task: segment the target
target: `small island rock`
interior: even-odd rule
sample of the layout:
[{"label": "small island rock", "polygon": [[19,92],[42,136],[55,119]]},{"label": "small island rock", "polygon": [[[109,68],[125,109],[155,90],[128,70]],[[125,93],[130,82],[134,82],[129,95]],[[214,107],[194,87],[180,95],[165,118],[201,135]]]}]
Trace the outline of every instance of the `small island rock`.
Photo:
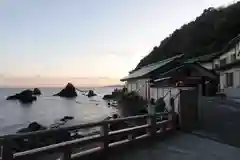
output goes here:
[{"label": "small island rock", "polygon": [[[29,137],[18,139],[13,139],[12,143],[13,149],[16,152],[20,152],[32,149],[50,145],[63,142],[69,140],[70,140],[69,134],[68,131],[61,131],[57,132],[49,132],[49,134],[40,134],[37,136],[37,140],[36,138],[27,138]],[[17,131],[17,133],[22,133],[33,132],[38,131],[47,130],[48,128],[36,122],[32,122],[25,128],[23,128]]]},{"label": "small island rock", "polygon": [[18,133],[23,133],[37,131],[41,130],[45,130],[47,128],[45,127],[40,124],[36,122],[33,122],[29,124],[28,127],[24,128],[19,130]]},{"label": "small island rock", "polygon": [[42,94],[39,88],[34,88],[33,93],[33,95],[41,95]]},{"label": "small island rock", "polygon": [[65,116],[61,119],[59,120],[61,121],[65,121],[63,122],[74,119],[74,117],[70,116]]},{"label": "small island rock", "polygon": [[96,96],[96,95],[93,90],[89,90],[87,96],[90,97]]},{"label": "small island rock", "polygon": [[108,95],[104,95],[103,99],[106,100],[111,100],[115,98],[116,97],[111,94]]},{"label": "small island rock", "polygon": [[71,98],[78,96],[77,95],[75,87],[72,85],[74,84],[68,83],[64,89],[63,89],[58,93],[53,96],[58,96],[62,97]]},{"label": "small island rock", "polygon": [[7,100],[18,100],[22,103],[31,103],[37,99],[36,96],[33,96],[33,91],[29,90],[25,90],[21,92],[11,96],[7,97]]}]

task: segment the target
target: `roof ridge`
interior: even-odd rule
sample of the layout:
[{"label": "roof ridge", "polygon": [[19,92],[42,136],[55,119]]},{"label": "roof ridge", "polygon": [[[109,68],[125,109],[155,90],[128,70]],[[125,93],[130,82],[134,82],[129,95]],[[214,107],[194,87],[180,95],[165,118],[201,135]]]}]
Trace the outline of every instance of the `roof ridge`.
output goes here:
[{"label": "roof ridge", "polygon": [[[164,62],[171,59],[178,58],[182,57],[184,54],[178,54],[180,55],[175,55],[175,56],[164,59],[160,61],[155,62],[144,66],[138,69],[139,70],[143,68],[153,66],[160,63]],[[137,71],[137,70],[136,69],[136,71]]]}]

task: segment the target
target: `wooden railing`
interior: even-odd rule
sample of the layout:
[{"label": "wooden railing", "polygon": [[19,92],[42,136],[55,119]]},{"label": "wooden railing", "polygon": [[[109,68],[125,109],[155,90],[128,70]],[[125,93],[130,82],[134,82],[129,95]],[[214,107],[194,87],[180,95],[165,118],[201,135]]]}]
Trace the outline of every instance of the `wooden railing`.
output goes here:
[{"label": "wooden railing", "polygon": [[[84,155],[93,153],[99,151],[105,151],[113,147],[121,145],[126,144],[133,141],[137,141],[141,139],[149,137],[153,137],[158,134],[162,134],[167,131],[175,129],[174,118],[174,113],[158,113],[154,115],[141,115],[129,117],[103,121],[94,123],[83,124],[75,126],[57,129],[39,131],[23,134],[18,134],[5,136],[0,138],[1,150],[1,160],[11,160],[21,158],[26,158],[30,156],[35,156],[40,155],[51,152],[60,152],[61,159],[68,160],[76,158]],[[9,141],[15,139],[24,139],[40,137],[40,136],[62,132],[66,131],[69,133],[76,130],[83,129],[91,128],[94,127],[100,127],[100,134],[89,136],[83,138],[79,138],[72,140],[68,140],[63,142],[42,147],[28,150],[20,152],[14,152],[9,144]],[[125,122],[128,121],[133,121],[135,122],[144,121],[146,122],[141,124],[119,130],[110,131],[108,126],[117,123]],[[85,145],[89,145],[90,144],[96,144],[95,147],[75,153],[74,154],[73,150]],[[115,138],[120,136],[125,136],[128,138],[114,141]],[[135,135],[141,132],[144,134],[139,135]]]}]

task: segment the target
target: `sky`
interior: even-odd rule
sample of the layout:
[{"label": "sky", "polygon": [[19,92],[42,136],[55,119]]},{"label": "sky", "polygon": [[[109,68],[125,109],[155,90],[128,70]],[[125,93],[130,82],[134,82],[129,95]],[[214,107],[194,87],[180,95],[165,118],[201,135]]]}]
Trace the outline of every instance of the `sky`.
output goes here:
[{"label": "sky", "polygon": [[120,83],[119,79],[127,75],[129,71],[135,67],[141,59],[145,56],[152,50],[154,46],[158,46],[162,40],[176,29],[193,20],[202,13],[205,8],[224,6],[235,2],[232,0],[0,0],[0,86],[48,85],[61,85],[69,81],[73,81],[79,85],[99,85],[116,84]]}]

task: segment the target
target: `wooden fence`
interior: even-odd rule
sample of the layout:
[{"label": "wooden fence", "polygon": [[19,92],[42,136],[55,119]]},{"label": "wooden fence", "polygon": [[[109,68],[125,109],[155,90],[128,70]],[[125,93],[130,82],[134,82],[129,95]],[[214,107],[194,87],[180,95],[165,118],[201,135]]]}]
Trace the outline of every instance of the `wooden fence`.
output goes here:
[{"label": "wooden fence", "polygon": [[[87,154],[91,154],[95,152],[101,151],[105,151],[114,147],[123,145],[133,141],[137,141],[149,137],[153,137],[159,134],[163,134],[167,131],[174,130],[175,126],[174,113],[157,113],[154,115],[141,115],[122,118],[111,120],[107,120],[99,122],[93,123],[83,124],[75,126],[57,129],[39,131],[23,134],[18,134],[5,136],[0,138],[1,150],[1,160],[11,160],[21,158],[27,158],[31,156],[37,156],[42,155],[48,153],[61,153],[59,156],[64,160],[68,160],[77,158]],[[100,127],[100,134],[79,138],[72,140],[68,140],[63,142],[42,147],[28,150],[20,152],[14,152],[8,142],[14,139],[25,139],[43,136],[44,135],[57,133],[67,131],[68,133],[81,129],[88,129],[94,127]],[[116,123],[127,122],[130,121],[136,122],[140,121],[144,121],[146,123],[141,123],[141,125],[137,125],[119,130],[110,131],[108,126]],[[92,148],[74,153],[73,150],[88,144],[98,144]],[[128,138],[119,140],[111,141],[120,136],[125,136]],[[144,134],[138,135],[135,135],[140,132]]]}]

